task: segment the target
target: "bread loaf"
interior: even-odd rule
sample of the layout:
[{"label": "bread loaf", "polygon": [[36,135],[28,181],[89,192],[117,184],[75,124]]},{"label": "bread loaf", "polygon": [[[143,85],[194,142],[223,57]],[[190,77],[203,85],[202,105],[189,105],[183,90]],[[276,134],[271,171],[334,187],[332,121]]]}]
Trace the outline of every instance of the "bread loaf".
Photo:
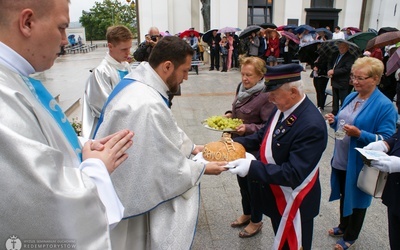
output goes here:
[{"label": "bread loaf", "polygon": [[239,143],[235,142],[234,143],[232,139],[227,137],[228,136],[223,136],[221,140],[219,141],[209,143],[204,146],[203,153],[203,158],[208,161],[232,161],[240,158],[244,158],[246,157],[245,152],[246,154],[245,148]]}]

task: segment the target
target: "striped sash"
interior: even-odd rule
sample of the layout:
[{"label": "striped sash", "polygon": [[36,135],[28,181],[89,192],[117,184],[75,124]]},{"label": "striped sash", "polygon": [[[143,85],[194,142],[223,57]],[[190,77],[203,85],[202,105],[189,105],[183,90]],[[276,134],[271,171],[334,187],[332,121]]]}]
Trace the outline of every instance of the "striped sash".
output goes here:
[{"label": "striped sash", "polygon": [[[314,185],[318,176],[318,167],[316,166],[303,182],[303,183],[294,189],[289,187],[270,184],[270,187],[274,195],[278,210],[282,217],[274,241],[273,249],[282,249],[282,248],[287,240],[290,249],[300,249],[302,245],[301,217],[299,208],[305,196],[307,195]],[[278,117],[280,112],[277,111],[269,126],[260,148],[260,157],[262,162],[266,164],[270,163],[275,164],[271,150],[272,139],[273,131],[270,131],[270,128],[277,123]]]}]

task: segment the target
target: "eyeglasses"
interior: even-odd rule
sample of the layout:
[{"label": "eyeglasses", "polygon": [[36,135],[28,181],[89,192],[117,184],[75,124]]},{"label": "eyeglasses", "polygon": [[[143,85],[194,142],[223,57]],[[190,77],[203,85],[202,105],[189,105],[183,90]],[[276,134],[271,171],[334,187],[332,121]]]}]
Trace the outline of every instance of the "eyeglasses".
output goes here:
[{"label": "eyeglasses", "polygon": [[352,75],[350,75],[350,79],[353,81],[358,81],[358,82],[367,80],[367,79],[371,78],[371,76],[365,77],[360,77]]}]

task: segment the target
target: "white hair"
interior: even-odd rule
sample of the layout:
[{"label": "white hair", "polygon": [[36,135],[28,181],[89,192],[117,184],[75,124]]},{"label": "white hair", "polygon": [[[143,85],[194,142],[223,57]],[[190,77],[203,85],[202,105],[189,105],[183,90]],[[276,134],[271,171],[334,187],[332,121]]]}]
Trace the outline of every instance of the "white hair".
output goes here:
[{"label": "white hair", "polygon": [[283,85],[286,89],[287,90],[288,90],[292,87],[294,87],[298,89],[300,95],[303,95],[304,93],[304,85],[302,80],[296,80],[298,81],[294,81]]}]

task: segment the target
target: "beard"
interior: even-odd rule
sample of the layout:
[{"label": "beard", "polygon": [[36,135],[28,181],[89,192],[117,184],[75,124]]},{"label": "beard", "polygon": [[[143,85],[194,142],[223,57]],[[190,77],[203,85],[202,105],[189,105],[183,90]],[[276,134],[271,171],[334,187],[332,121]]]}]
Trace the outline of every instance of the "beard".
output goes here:
[{"label": "beard", "polygon": [[166,84],[169,89],[170,92],[174,94],[174,93],[178,92],[180,83],[177,82],[179,81],[177,81],[175,72],[173,72],[173,74],[166,79]]}]

